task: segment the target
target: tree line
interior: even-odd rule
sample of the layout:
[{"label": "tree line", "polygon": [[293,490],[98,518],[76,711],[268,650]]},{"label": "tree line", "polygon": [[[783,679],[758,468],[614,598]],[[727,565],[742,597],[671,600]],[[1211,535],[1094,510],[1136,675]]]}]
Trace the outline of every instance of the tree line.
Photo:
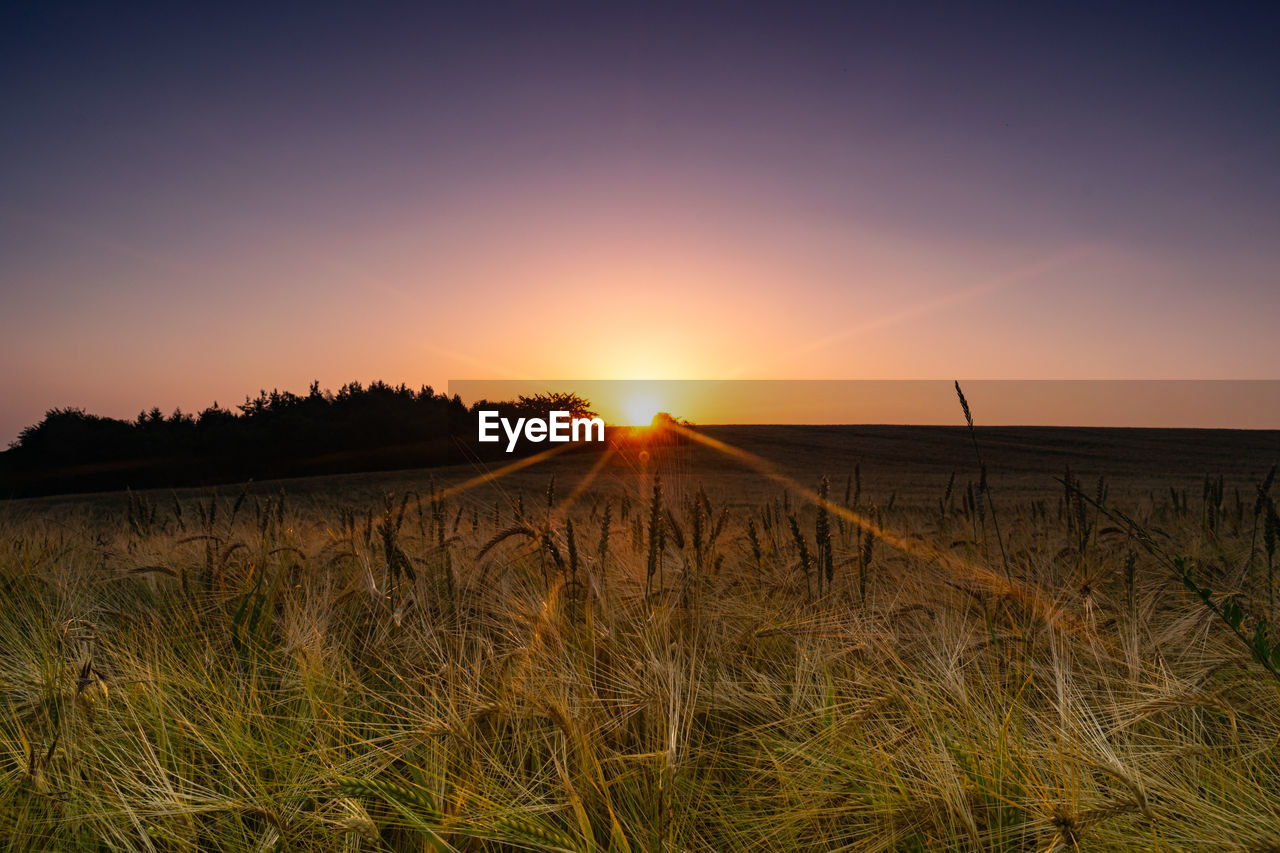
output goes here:
[{"label": "tree line", "polygon": [[265,390],[231,410],[215,404],[195,415],[177,410],[167,416],[157,407],[128,420],[99,416],[74,407],[50,409],[39,423],[25,428],[0,458],[0,498],[72,492],[205,485],[238,481],[442,465],[496,455],[494,445],[475,442],[478,410],[495,408],[506,417],[546,417],[552,410],[566,410],[577,416],[594,416],[586,399],[567,393],[525,395],[510,401],[478,401],[469,406],[424,384],[418,390],[377,380],[367,386],[353,381],[332,392],[313,382],[307,394]]}]

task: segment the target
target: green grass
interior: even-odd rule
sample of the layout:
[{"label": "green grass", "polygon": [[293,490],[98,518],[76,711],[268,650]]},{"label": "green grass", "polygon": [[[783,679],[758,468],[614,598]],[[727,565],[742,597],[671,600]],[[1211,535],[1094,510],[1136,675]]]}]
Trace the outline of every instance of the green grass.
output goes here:
[{"label": "green grass", "polygon": [[[0,833],[16,850],[1211,850],[1276,850],[1280,831],[1280,689],[1244,643],[1126,528],[1045,476],[1001,477],[1000,451],[984,444],[1012,581],[1008,581],[989,512],[962,499],[973,450],[928,473],[863,466],[855,499],[846,467],[782,465],[797,481],[782,484],[662,449],[643,467],[623,454],[580,490],[590,459],[560,464],[553,491],[543,468],[459,494],[442,494],[460,475],[336,479],[236,491],[20,502],[0,508],[0,690]],[[1255,527],[1254,494],[1172,480],[1179,499],[1124,471],[1098,487],[1079,476],[1089,497],[1136,521],[1161,549],[1193,563],[1202,584],[1259,616],[1270,607],[1268,557]],[[829,494],[829,514],[804,499],[808,489]],[[879,532],[869,537],[854,518],[873,519]]]}]

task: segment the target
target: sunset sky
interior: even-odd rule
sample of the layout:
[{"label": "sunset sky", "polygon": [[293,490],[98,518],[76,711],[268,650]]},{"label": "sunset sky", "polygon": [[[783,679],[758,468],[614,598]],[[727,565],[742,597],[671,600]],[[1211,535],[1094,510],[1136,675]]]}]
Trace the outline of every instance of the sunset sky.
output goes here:
[{"label": "sunset sky", "polygon": [[160,4],[123,11],[100,4],[5,2],[0,23],[0,448],[54,405],[130,418],[141,409],[233,405],[260,388],[304,389],[378,378],[415,385],[467,378],[1277,378],[1280,361],[1280,19],[1274,6],[1064,4],[1054,13],[1036,4],[692,4],[312,4]]}]

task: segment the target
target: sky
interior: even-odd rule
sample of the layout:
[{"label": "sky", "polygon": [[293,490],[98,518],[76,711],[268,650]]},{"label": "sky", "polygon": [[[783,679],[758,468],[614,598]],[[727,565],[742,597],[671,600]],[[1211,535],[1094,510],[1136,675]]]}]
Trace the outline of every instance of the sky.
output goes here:
[{"label": "sky", "polygon": [[[966,423],[954,380],[540,380],[452,380],[447,391],[469,401],[501,401],[534,394],[576,394],[590,402],[590,410],[612,426],[647,426],[662,412],[696,425],[755,424],[894,424],[962,426]],[[1022,380],[965,380],[961,389],[977,426],[1039,426],[1280,430],[1280,380],[1107,380]]]},{"label": "sky", "polygon": [[109,416],[233,405],[259,390],[382,380],[443,388],[451,380],[552,376],[606,379],[1135,379],[1276,378],[1280,341],[1280,61],[1277,6],[1249,5],[805,3],[487,4],[78,4],[4,1],[0,21],[0,447],[51,407],[76,406]]}]

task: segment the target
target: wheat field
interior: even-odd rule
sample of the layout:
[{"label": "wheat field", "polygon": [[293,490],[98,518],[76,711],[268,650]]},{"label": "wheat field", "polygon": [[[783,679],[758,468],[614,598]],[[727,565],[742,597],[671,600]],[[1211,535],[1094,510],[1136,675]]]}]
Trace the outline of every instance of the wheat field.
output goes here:
[{"label": "wheat field", "polygon": [[1280,684],[1270,658],[1277,522],[1262,452],[1275,438],[1187,463],[1162,446],[1079,453],[1076,469],[1058,468],[1048,432],[1025,440],[1024,455],[1053,469],[1021,473],[998,433],[983,436],[988,473],[957,431],[933,452],[886,453],[912,435],[810,437],[808,458],[794,456],[795,434],[769,433],[735,457],[745,433],[721,430],[724,451],[659,445],[571,455],[496,477],[463,468],[191,490],[17,501],[0,506],[0,689],[0,833],[15,850],[1242,850],[1280,850]]}]

